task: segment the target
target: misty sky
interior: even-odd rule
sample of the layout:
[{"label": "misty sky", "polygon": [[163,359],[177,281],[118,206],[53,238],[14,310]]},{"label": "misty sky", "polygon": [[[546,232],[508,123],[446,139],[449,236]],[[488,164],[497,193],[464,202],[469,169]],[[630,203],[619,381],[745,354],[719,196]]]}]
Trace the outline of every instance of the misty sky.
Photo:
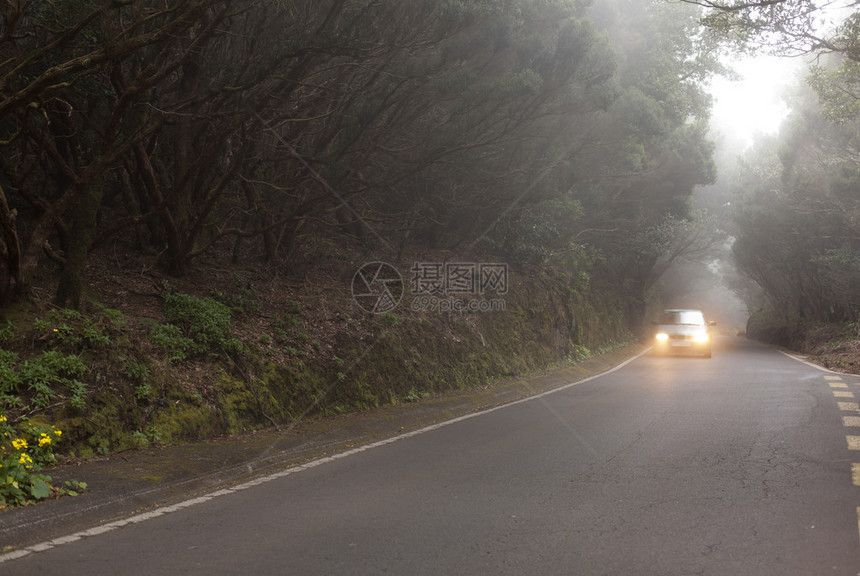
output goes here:
[{"label": "misty sky", "polygon": [[737,81],[730,81],[723,78],[715,78],[710,91],[715,99],[712,121],[713,129],[718,141],[723,141],[729,144],[738,144],[743,147],[750,146],[757,134],[775,134],[788,113],[788,108],[782,97],[786,87],[795,83],[798,70],[804,66],[798,59],[781,58],[761,56],[742,60],[731,64],[744,79]]}]

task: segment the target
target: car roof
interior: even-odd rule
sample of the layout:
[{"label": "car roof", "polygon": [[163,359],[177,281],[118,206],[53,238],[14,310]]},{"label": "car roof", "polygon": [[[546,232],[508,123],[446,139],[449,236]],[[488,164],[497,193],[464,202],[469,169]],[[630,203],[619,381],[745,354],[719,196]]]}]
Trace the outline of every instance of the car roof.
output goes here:
[{"label": "car roof", "polygon": [[695,309],[665,309],[662,313],[661,323],[669,325],[697,325],[706,322],[705,315],[701,310]]}]

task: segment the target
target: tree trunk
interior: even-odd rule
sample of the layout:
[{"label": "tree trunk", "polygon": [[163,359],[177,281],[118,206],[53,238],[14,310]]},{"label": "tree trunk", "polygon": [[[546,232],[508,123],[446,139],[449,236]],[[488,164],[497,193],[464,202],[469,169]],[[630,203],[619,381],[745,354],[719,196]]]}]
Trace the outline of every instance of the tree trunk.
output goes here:
[{"label": "tree trunk", "polygon": [[138,169],[151,205],[159,208],[159,216],[166,242],[168,254],[178,254],[181,248],[181,241],[179,231],[171,213],[164,203],[164,199],[155,170],[149,156],[141,142],[136,142],[133,147]]},{"label": "tree trunk", "polygon": [[0,307],[6,307],[12,300],[12,284],[14,280],[17,288],[20,284],[20,243],[15,222],[16,216],[15,211],[10,211],[4,190],[0,186]]},{"label": "tree trunk", "polygon": [[90,246],[95,236],[98,213],[104,191],[103,176],[96,179],[84,189],[72,213],[72,219],[67,240],[65,260],[54,301],[55,305],[61,308],[79,308],[83,289],[83,275]]}]

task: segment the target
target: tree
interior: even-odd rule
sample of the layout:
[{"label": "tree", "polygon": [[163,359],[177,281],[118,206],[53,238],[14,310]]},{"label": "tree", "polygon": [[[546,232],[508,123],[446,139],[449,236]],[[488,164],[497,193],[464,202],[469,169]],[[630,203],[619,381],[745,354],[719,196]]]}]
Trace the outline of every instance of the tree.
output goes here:
[{"label": "tree", "polygon": [[837,19],[857,5],[856,0],[829,1],[819,5],[814,0],[681,0],[681,2],[706,8],[708,12],[702,21],[705,26],[739,50],[755,54],[764,51],[771,54],[785,56],[796,56],[812,54],[839,53],[852,60],[860,60],[860,44],[857,37],[859,15],[855,12],[847,16],[842,24],[834,28],[829,26],[831,15],[835,14]]},{"label": "tree", "polygon": [[[704,86],[710,74],[720,70],[706,39],[700,40],[699,11],[689,6],[620,2],[601,4],[600,18],[608,27],[619,52],[618,96],[608,112],[593,119],[590,130],[599,136],[576,160],[574,167],[579,176],[578,195],[585,216],[578,222],[577,239],[597,247],[606,257],[602,265],[611,285],[621,290],[628,305],[626,315],[634,325],[642,322],[645,311],[646,292],[661,274],[654,269],[666,244],[655,241],[654,231],[660,229],[680,232],[680,228],[663,226],[669,220],[686,221],[690,215],[689,199],[696,186],[713,182],[716,175],[712,157],[713,145],[707,139],[707,125],[710,109]],[[633,241],[634,237],[649,243],[646,247]]]},{"label": "tree", "polygon": [[[154,86],[167,80],[194,52],[180,47],[186,41],[191,47],[207,41],[232,9],[232,3],[218,0],[179,0],[164,4],[99,2],[91,5],[62,2],[52,4],[26,3],[5,6],[2,16],[4,25],[0,45],[0,132],[5,150],[4,177],[0,204],[10,207],[3,217],[6,284],[0,292],[8,295],[12,286],[18,297],[28,297],[34,272],[46,249],[60,261],[63,269],[56,304],[78,306],[81,293],[81,276],[89,247],[94,238],[98,212],[107,187],[114,185],[116,164],[154,128],[141,119]],[[22,241],[17,221],[25,211],[34,222],[26,241]],[[49,244],[54,231],[59,231],[60,249]],[[10,193],[20,206],[11,209]],[[148,61],[132,58],[147,53]]]},{"label": "tree", "polygon": [[485,252],[539,266],[558,254],[582,254],[571,266],[601,266],[639,302],[650,271],[644,266],[629,280],[630,239],[672,218],[685,220],[693,187],[713,179],[712,147],[706,138],[708,102],[701,85],[718,66],[707,40],[699,38],[698,13],[690,7],[656,5],[648,1],[591,4],[577,0],[476,2],[303,0],[287,3],[257,3],[244,0],[180,0],[159,4],[138,0],[122,3],[28,5],[4,9],[8,34],[0,35],[0,143],[4,168],[0,178],[1,295],[26,294],[34,268],[48,256],[61,266],[55,304],[79,304],[84,266],[91,251],[111,239],[127,242],[173,275],[182,275],[201,253],[230,244],[235,262],[256,252],[270,262],[301,263],[313,242],[337,236],[364,250],[449,249]]},{"label": "tree", "polygon": [[736,202],[735,222],[737,229],[733,251],[740,270],[755,280],[767,296],[772,306],[787,318],[826,322],[842,322],[854,320],[860,303],[856,296],[860,281],[860,270],[857,266],[860,240],[855,220],[857,211],[855,195],[858,170],[857,162],[846,162],[842,147],[855,139],[856,132],[827,123],[821,116],[811,94],[806,92],[802,107],[796,108],[790,130],[767,148],[761,143],[756,156],[748,160],[739,187],[743,192]]},{"label": "tree", "polygon": [[857,255],[860,236],[856,190],[858,167],[856,132],[860,53],[860,12],[855,1],[817,3],[807,0],[721,1],[711,0],[681,0],[709,10],[702,22],[719,38],[748,53],[764,52],[783,56],[816,55],[818,64],[812,68],[809,84],[816,91],[818,103],[808,91],[798,90],[793,99],[793,117],[778,146],[770,144],[745,163],[734,220],[737,230],[733,251],[740,270],[759,284],[773,307],[786,317],[817,321],[848,321],[856,318],[858,279]]}]

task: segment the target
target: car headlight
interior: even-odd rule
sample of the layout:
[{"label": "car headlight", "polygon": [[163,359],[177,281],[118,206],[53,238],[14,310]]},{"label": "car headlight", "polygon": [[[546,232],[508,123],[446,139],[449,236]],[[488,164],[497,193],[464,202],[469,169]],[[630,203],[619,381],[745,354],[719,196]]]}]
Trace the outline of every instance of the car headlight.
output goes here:
[{"label": "car headlight", "polygon": [[667,341],[669,337],[668,334],[664,333],[657,333],[655,337],[657,341],[662,342],[663,342]]},{"label": "car headlight", "polygon": [[704,332],[699,332],[701,333],[696,333],[694,336],[694,341],[698,343],[703,343],[708,342],[709,338],[708,334]]}]

